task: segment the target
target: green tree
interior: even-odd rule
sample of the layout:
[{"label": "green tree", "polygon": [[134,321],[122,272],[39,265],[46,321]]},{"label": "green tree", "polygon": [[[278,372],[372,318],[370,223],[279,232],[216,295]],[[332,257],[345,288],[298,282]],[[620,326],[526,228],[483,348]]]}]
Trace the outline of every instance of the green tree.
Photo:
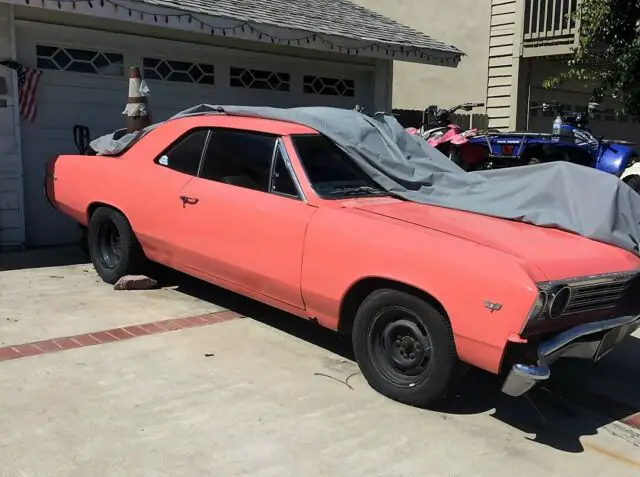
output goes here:
[{"label": "green tree", "polygon": [[613,97],[620,103],[619,112],[632,115],[640,115],[640,0],[579,0],[576,18],[579,22],[579,33],[578,42],[569,61],[567,71],[545,81],[544,88],[551,89],[569,80],[577,80],[594,85],[593,100],[599,102],[605,97]]}]

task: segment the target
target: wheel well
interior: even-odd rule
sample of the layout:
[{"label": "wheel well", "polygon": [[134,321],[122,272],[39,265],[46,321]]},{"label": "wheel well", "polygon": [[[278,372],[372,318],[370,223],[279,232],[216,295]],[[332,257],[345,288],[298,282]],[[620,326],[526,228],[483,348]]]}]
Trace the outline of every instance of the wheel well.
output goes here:
[{"label": "wheel well", "polygon": [[93,202],[88,206],[87,211],[87,223],[88,225],[93,214],[98,208],[103,207],[110,208],[115,210],[125,215],[121,210],[116,207],[113,206],[105,203],[99,202]]},{"label": "wheel well", "polygon": [[343,299],[340,307],[338,331],[345,334],[350,334],[353,326],[355,315],[360,305],[366,297],[376,290],[381,289],[392,289],[411,294],[426,301],[441,313],[448,319],[449,317],[441,303],[431,295],[423,290],[403,283],[388,279],[376,277],[370,277],[361,280],[354,284],[345,295]]}]

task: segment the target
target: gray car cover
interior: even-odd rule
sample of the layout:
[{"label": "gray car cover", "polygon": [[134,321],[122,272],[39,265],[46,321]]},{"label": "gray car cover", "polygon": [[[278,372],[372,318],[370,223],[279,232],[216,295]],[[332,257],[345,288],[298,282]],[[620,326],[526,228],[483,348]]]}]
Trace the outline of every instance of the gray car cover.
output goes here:
[{"label": "gray car cover", "polygon": [[[266,107],[199,105],[181,112],[169,119],[198,114],[223,114],[268,118],[305,125],[330,138],[354,160],[377,184],[390,193],[410,201],[455,209],[569,231],[590,239],[612,244],[640,255],[640,195],[615,176],[586,167],[564,162],[473,172],[465,172],[420,137],[408,134],[392,115],[379,115],[373,118],[355,111],[328,107],[305,107],[285,109]],[[128,134],[115,141],[113,133],[94,140],[90,146],[99,154],[117,154],[158,124],[137,133]]]}]

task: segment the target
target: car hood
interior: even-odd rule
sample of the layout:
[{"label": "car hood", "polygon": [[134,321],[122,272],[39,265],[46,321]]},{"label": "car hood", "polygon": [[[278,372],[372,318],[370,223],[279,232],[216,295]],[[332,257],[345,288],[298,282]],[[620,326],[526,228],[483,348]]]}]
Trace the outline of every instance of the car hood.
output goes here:
[{"label": "car hood", "polygon": [[457,210],[403,201],[390,198],[352,201],[351,206],[358,210],[435,230],[496,249],[516,257],[524,266],[535,281],[554,280],[605,273],[633,270],[640,267],[640,260],[629,252],[611,245],[595,241],[564,231]]}]

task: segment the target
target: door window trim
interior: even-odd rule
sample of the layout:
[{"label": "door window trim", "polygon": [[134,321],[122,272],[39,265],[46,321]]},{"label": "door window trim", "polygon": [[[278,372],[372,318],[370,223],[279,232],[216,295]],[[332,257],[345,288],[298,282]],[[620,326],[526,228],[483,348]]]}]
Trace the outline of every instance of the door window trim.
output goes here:
[{"label": "door window trim", "polygon": [[[216,132],[228,130],[249,133],[261,134],[262,132],[238,128],[219,126],[197,126],[186,131],[164,148],[153,160],[154,164],[177,173],[192,177],[202,179],[201,175],[207,150],[212,137]],[[286,149],[282,136],[276,136],[269,167],[269,178],[267,194],[276,195],[285,198],[302,201],[308,204],[308,201],[300,182],[293,168],[290,157]],[[197,172],[195,176],[181,172],[159,163],[160,158],[191,134],[195,133],[203,129],[207,132],[198,165]],[[286,170],[287,170],[290,176],[299,195],[295,196],[275,191],[272,191],[276,161],[278,150],[282,155]]]},{"label": "door window trim", "polygon": [[[211,128],[201,126],[197,126],[186,131],[174,140],[167,146],[154,158],[153,163],[158,166],[172,171],[176,173],[185,175],[189,177],[199,177],[200,171],[201,171],[205,152],[209,143],[211,135]],[[191,135],[202,130],[206,130],[207,133],[201,153],[197,168],[196,175],[193,175],[178,171],[167,165],[164,165],[159,162],[160,158],[167,154],[167,153],[186,138]]]},{"label": "door window trim", "polygon": [[[289,156],[286,150],[282,137],[278,137],[274,149],[272,156],[269,178],[269,193],[283,197],[296,200],[300,200],[306,203],[308,202],[297,176],[294,170]],[[285,166],[291,178],[299,195],[295,196],[271,190],[273,183],[278,150],[281,153]]]}]

